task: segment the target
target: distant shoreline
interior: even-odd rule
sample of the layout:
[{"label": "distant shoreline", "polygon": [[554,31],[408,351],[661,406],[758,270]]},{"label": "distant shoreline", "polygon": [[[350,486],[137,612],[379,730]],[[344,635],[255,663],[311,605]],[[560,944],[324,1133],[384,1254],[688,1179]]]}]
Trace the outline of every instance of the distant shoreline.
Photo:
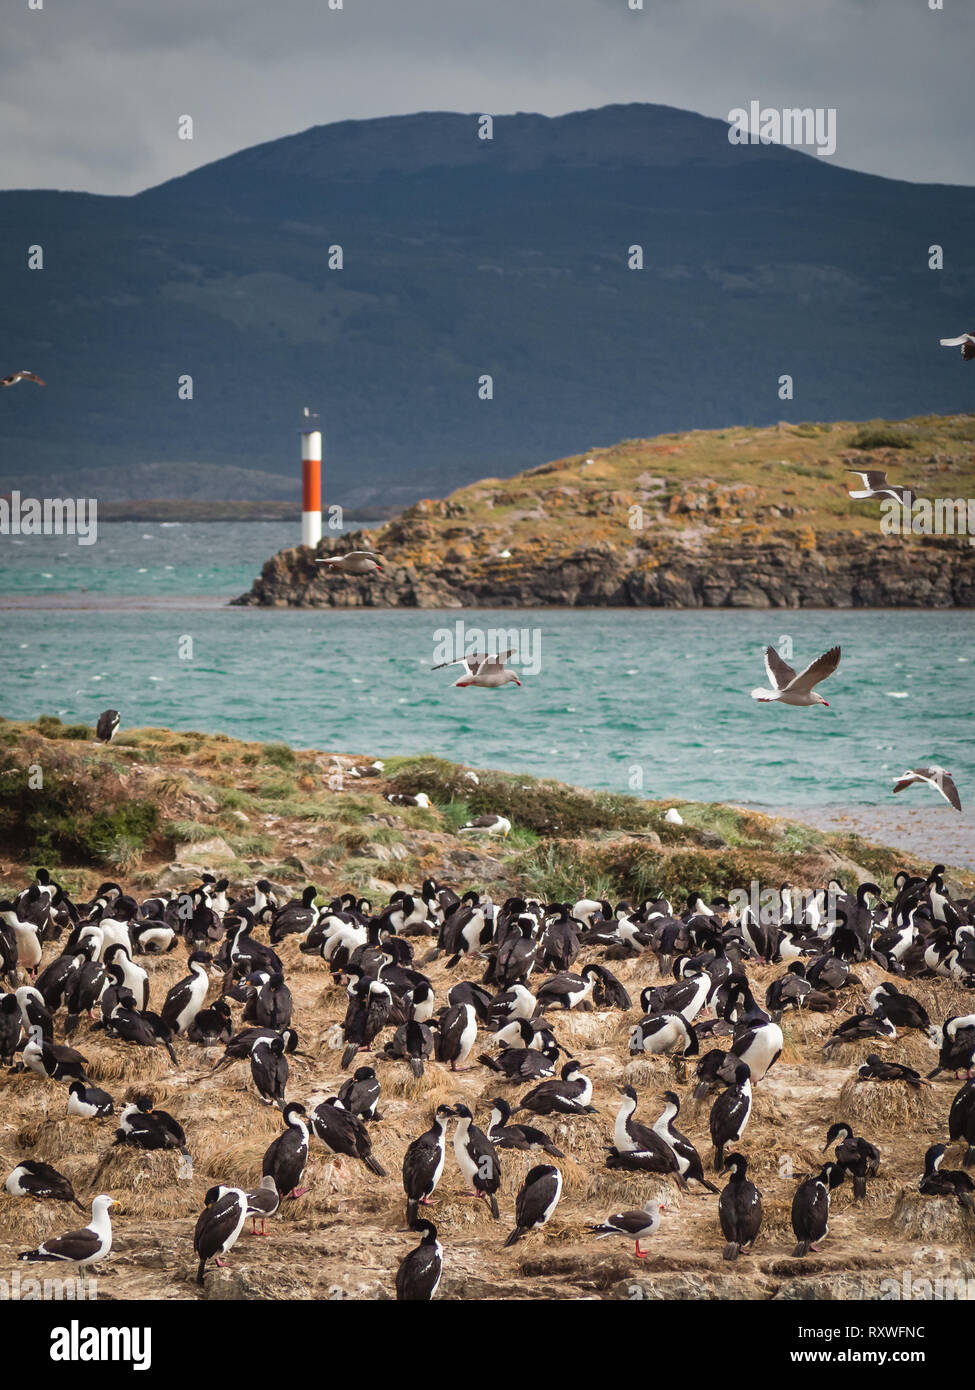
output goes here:
[{"label": "distant shoreline", "polygon": [[[301,510],[299,501],[246,501],[218,500],[196,501],[188,499],[147,499],[143,501],[99,502],[99,520],[103,522],[178,523],[209,522],[294,522],[296,527],[300,524]],[[344,511],[345,520],[359,524],[381,523],[398,515],[403,508],[382,507],[371,509],[350,509]]]},{"label": "distant shoreline", "polygon": [[47,611],[153,609],[193,609],[231,610],[235,612],[307,614],[317,612],[360,619],[363,613],[421,611],[433,617],[439,613],[455,621],[458,614],[496,613],[513,614],[528,612],[549,613],[640,613],[644,615],[682,613],[710,614],[715,616],[760,611],[780,614],[826,612],[835,613],[956,612],[975,611],[975,605],[958,605],[932,610],[923,605],[860,606],[827,604],[755,609],[730,605],[710,607],[681,607],[656,604],[641,606],[622,604],[617,605],[524,603],[515,605],[487,600],[465,605],[409,609],[395,603],[342,607],[323,605],[263,605],[241,604],[231,594],[211,595],[203,594],[139,595],[63,590],[33,594],[0,594],[0,611],[32,610]]}]

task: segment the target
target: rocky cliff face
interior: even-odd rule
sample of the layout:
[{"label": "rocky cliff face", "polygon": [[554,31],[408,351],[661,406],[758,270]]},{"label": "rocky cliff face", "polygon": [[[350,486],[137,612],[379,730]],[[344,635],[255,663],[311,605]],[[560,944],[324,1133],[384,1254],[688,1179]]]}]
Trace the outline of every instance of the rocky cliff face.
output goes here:
[{"label": "rocky cliff face", "polygon": [[[510,557],[454,555],[450,549],[426,565],[412,560],[397,566],[389,535],[381,539],[389,569],[372,577],[347,577],[326,572],[306,547],[285,551],[268,560],[250,592],[235,600],[238,605],[284,607],[653,607],[676,608],[931,607],[975,606],[975,548],[958,538],[897,539],[845,534],[805,538],[790,532],[780,539],[738,544],[716,539],[694,547],[669,538],[622,547],[603,541],[565,555],[513,551]],[[320,554],[377,545],[375,534],[358,533],[339,544],[322,542]]]}]

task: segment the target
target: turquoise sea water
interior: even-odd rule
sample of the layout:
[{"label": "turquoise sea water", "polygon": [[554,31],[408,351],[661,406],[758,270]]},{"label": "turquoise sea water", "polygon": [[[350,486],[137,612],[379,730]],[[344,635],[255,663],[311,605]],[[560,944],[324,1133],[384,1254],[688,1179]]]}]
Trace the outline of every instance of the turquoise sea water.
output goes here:
[{"label": "turquoise sea water", "polygon": [[[965,798],[975,783],[975,742],[972,733],[975,628],[971,612],[559,610],[477,612],[249,610],[219,606],[247,587],[266,557],[294,539],[295,526],[276,523],[157,526],[127,523],[101,526],[97,545],[86,548],[60,538],[0,539],[0,611],[5,659],[0,668],[0,711],[16,719],[57,712],[64,720],[93,722],[101,708],[115,706],[128,726],[157,724],[378,756],[428,751],[479,766],[513,769],[618,791],[755,804],[785,810],[859,806],[949,825],[954,836],[973,824],[916,789],[892,803],[889,784],[905,766],[932,760],[950,768]],[[453,689],[454,671],[431,672],[439,637],[460,619],[469,627],[527,629],[540,657],[538,672],[500,690]],[[753,703],[748,691],[764,681],[761,647],[790,637],[797,667],[837,642],[844,648],[840,669],[821,689],[831,708],[794,709]]]},{"label": "turquoise sea water", "polygon": [[219,601],[246,591],[265,560],[277,551],[300,541],[299,524],[283,522],[227,523],[98,523],[97,543],[85,546],[68,536],[0,536],[0,596],[30,595],[48,597],[63,595],[170,597],[181,595],[207,596]]}]

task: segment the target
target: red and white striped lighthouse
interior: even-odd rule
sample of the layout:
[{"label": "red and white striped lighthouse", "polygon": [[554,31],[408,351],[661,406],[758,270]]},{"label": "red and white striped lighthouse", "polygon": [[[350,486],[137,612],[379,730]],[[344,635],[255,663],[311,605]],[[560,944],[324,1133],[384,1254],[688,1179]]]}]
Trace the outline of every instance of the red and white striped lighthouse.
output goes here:
[{"label": "red and white striped lighthouse", "polygon": [[[307,428],[301,431],[302,483],[302,544],[316,548],[322,537],[322,436],[320,430]],[[314,418],[306,407],[304,412],[310,419]]]}]

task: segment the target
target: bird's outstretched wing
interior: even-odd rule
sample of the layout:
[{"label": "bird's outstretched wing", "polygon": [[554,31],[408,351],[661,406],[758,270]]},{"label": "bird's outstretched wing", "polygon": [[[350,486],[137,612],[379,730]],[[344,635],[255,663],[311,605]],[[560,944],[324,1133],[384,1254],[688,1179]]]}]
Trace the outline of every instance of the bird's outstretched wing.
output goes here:
[{"label": "bird's outstretched wing", "polygon": [[958,811],[962,810],[959,793],[951,775],[942,768],[933,765],[911,769],[900,776],[894,784],[893,790],[895,794],[919,782],[924,782],[932,786]]},{"label": "bird's outstretched wing", "polygon": [[816,659],[792,680],[788,688],[793,691],[800,692],[810,692],[814,686],[832,674],[836,669],[839,663],[842,649],[837,645]]},{"label": "bird's outstretched wing", "polygon": [[862,478],[866,487],[874,491],[884,489],[887,485],[887,481],[886,472],[881,470],[863,470],[847,469],[846,471],[850,472]]},{"label": "bird's outstretched wing", "polygon": [[430,670],[437,670],[454,665],[464,665],[473,676],[486,667],[491,666],[503,669],[507,660],[513,655],[513,649],[504,653],[492,654],[475,653],[433,666]]},{"label": "bird's outstretched wing", "polygon": [[766,646],[764,651],[765,665],[769,681],[773,689],[783,690],[796,678],[796,671],[786,663],[772,646]]},{"label": "bird's outstretched wing", "polygon": [[506,662],[513,654],[513,649],[503,653],[490,654],[482,658],[478,657],[479,665],[479,669],[484,670],[488,668],[494,668],[498,670],[504,669]]},{"label": "bird's outstretched wing", "polygon": [[963,358],[967,361],[975,357],[975,334],[966,333],[954,338],[940,340],[940,345],[948,347],[960,347]]},{"label": "bird's outstretched wing", "polygon": [[366,551],[352,551],[342,554],[328,557],[316,558],[316,563],[329,564],[340,564],[347,560],[353,560],[368,559],[378,563],[384,558],[376,552]]},{"label": "bird's outstretched wing", "polygon": [[11,386],[25,380],[30,381],[40,386],[46,386],[47,383],[34,373],[26,370],[20,370],[0,378],[0,386],[7,387]]},{"label": "bird's outstretched wing", "polygon": [[959,793],[951,775],[940,768],[927,769],[932,775],[930,780],[952,806],[958,811],[962,810]]}]

